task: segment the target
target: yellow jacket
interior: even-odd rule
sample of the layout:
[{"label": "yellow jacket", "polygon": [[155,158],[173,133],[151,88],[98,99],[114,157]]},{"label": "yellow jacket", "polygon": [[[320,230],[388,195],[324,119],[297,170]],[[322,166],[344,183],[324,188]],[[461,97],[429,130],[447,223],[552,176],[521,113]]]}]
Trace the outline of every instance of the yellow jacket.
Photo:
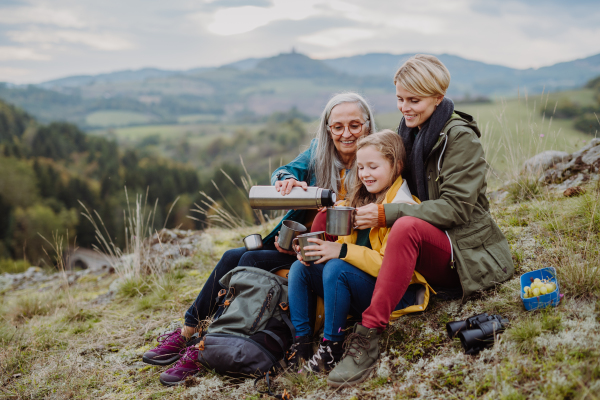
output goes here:
[{"label": "yellow jacket", "polygon": [[[343,260],[353,265],[372,276],[377,277],[381,266],[387,242],[387,237],[391,228],[383,227],[385,228],[372,228],[369,236],[372,249],[370,249],[364,246],[356,245],[358,231],[353,231],[351,235],[338,237],[337,243],[347,244],[347,253]],[[386,194],[383,204],[387,204],[392,202],[402,185],[403,181],[402,177],[399,176]],[[412,196],[416,203],[421,202],[414,196]]]},{"label": "yellow jacket", "polygon": [[[364,246],[356,245],[357,235],[357,231],[353,231],[351,235],[338,238],[337,242],[348,246],[346,256],[342,259],[372,276],[377,277],[379,273],[381,266],[387,243],[387,239],[391,228],[384,227],[382,228],[372,228],[369,237],[372,249],[370,249]],[[402,315],[414,312],[423,311],[427,306],[429,298],[429,290],[433,291],[422,275],[415,271],[410,284],[422,284],[424,287],[424,292],[417,296],[418,300],[418,304],[399,310],[394,311],[391,315],[392,320],[397,318]],[[401,175],[390,188],[386,194],[383,204],[389,204],[394,200],[403,183]],[[421,203],[417,197],[411,196],[416,203]]]}]

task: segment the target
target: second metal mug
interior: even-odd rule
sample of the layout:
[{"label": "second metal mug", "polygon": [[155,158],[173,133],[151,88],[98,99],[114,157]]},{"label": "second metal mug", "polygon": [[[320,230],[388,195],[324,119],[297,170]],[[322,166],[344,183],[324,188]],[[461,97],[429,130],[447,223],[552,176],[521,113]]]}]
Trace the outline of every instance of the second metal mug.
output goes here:
[{"label": "second metal mug", "polygon": [[307,228],[303,225],[297,222],[289,220],[285,220],[282,224],[281,228],[279,232],[278,244],[282,249],[289,250],[293,250],[292,246],[292,242],[295,237],[302,233],[306,232]]},{"label": "second metal mug", "polygon": [[327,208],[326,225],[326,233],[335,236],[347,236],[352,234],[354,214],[356,209],[352,207],[333,207]]},{"label": "second metal mug", "polygon": [[307,262],[320,260],[321,256],[305,256],[304,246],[316,245],[316,243],[310,242],[309,243],[308,238],[325,240],[325,234],[324,230],[319,232],[312,232],[300,235],[298,235],[293,241],[295,245],[297,240],[301,251],[299,252],[294,249],[296,253],[301,255],[303,260]]},{"label": "second metal mug", "polygon": [[263,248],[263,243],[262,238],[260,234],[252,234],[247,236],[243,239],[243,240],[245,247],[248,251],[257,250],[259,250]]}]

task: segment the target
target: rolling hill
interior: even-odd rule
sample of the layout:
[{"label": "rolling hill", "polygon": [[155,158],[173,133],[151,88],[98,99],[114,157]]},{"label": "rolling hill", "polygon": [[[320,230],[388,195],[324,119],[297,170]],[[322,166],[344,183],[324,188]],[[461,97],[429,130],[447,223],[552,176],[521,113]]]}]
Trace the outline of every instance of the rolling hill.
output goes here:
[{"label": "rolling hill", "polygon": [[[173,123],[202,120],[209,116],[220,120],[233,121],[253,116],[262,116],[296,107],[304,113],[314,116],[318,115],[325,101],[334,93],[346,90],[359,91],[367,97],[379,113],[394,111],[394,94],[391,80],[396,68],[412,54],[399,55],[378,53],[331,59],[318,60],[293,52],[266,58],[252,58],[213,68],[199,68],[183,71],[163,70],[152,68],[130,71],[120,71],[99,75],[65,77],[37,85],[17,85],[0,84],[0,97],[23,108],[43,121],[62,120],[76,123],[85,128],[128,126],[153,123]],[[519,92],[539,93],[543,91],[555,91],[580,87],[591,78],[600,75],[600,54],[586,58],[535,69],[520,70],[467,59],[453,55],[439,54],[439,58],[447,65],[453,75],[448,95],[458,101],[481,97],[514,97]]]}]

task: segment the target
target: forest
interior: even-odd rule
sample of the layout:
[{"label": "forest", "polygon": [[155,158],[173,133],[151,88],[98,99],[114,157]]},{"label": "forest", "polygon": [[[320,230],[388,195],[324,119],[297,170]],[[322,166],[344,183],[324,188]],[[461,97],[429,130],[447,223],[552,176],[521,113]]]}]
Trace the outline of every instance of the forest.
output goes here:
[{"label": "forest", "polygon": [[[48,245],[44,238],[50,240],[57,233],[66,239],[68,232],[69,246],[91,247],[95,242],[95,235],[91,223],[81,215],[84,206],[97,212],[115,244],[124,246],[124,211],[127,206],[126,189],[131,202],[139,192],[146,199],[150,210],[156,201],[155,226],[160,228],[166,223],[167,227],[199,228],[203,222],[186,218],[189,209],[197,199],[202,186],[196,171],[189,166],[156,156],[142,156],[135,150],[122,150],[115,141],[86,134],[73,124],[60,122],[41,124],[28,114],[14,106],[0,100],[0,209],[0,259],[3,266],[14,260],[23,260],[24,264],[43,265],[48,263],[47,257]],[[173,209],[169,220],[165,222],[169,210],[178,197],[178,201]]]}]

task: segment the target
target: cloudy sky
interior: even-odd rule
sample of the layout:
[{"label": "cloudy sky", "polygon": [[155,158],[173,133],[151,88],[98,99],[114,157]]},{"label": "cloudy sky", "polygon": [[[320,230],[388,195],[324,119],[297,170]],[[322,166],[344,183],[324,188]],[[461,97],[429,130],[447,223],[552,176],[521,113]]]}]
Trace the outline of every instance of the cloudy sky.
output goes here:
[{"label": "cloudy sky", "polygon": [[328,58],[373,52],[407,53],[414,52],[449,53],[472,59],[519,68],[540,67],[600,53],[600,7],[597,0],[418,0],[92,0],[0,0],[0,81],[20,83],[35,82],[76,74],[89,74],[147,67],[170,69],[185,69],[202,66],[213,66],[250,57],[265,57],[288,51],[292,48],[316,58]]}]

